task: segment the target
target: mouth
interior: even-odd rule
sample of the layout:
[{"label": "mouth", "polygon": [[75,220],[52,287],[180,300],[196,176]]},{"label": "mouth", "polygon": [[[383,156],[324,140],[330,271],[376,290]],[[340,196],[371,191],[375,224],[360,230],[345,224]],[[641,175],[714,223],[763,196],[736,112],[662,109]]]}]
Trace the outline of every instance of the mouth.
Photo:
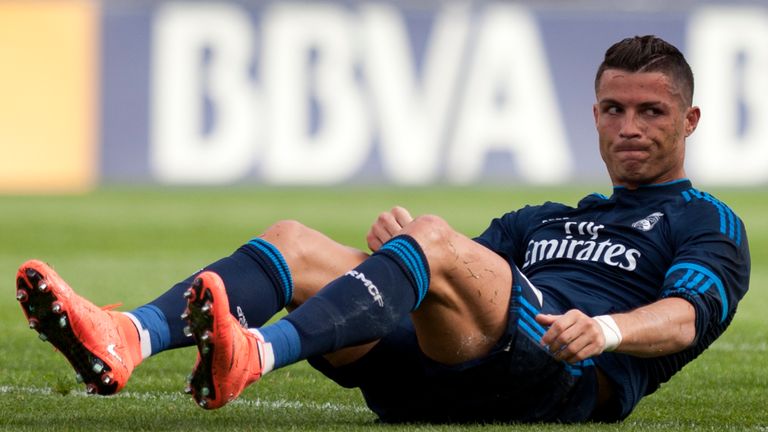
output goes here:
[{"label": "mouth", "polygon": [[632,159],[645,158],[649,155],[650,151],[650,147],[646,145],[642,145],[635,143],[622,143],[616,145],[613,150],[614,153],[619,156],[626,159]]},{"label": "mouth", "polygon": [[614,151],[620,152],[625,151],[648,151],[650,147],[649,145],[635,142],[621,142],[614,145]]}]

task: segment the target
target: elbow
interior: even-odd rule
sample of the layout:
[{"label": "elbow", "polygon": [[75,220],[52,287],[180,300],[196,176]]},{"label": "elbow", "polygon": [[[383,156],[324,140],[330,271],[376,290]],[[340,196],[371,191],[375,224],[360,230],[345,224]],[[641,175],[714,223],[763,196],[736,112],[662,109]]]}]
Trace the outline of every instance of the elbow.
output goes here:
[{"label": "elbow", "polygon": [[696,339],[696,329],[694,323],[687,323],[689,324],[682,325],[676,336],[675,341],[673,342],[676,347],[676,351],[681,351],[693,345]]},{"label": "elbow", "polygon": [[674,352],[682,351],[692,345],[696,342],[696,310],[690,302],[679,302],[684,306],[679,315],[671,320],[675,325],[675,331],[670,333],[670,350]]},{"label": "elbow", "polygon": [[691,304],[687,304],[686,312],[683,319],[679,321],[675,332],[672,332],[671,344],[672,351],[678,352],[687,349],[695,343],[697,331],[696,326],[696,313],[694,308]]}]

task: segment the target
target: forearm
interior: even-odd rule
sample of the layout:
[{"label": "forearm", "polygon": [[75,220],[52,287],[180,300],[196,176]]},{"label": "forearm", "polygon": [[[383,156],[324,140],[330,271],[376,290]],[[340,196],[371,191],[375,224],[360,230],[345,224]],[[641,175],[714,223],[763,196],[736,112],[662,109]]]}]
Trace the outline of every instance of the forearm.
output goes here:
[{"label": "forearm", "polygon": [[684,299],[676,298],[666,298],[629,312],[609,315],[616,325],[618,332],[613,328],[613,324],[606,320],[601,320],[608,326],[600,325],[600,320],[573,309],[562,315],[554,315],[538,314],[536,319],[542,326],[549,327],[543,336],[541,342],[558,359],[573,363],[601,354],[606,349],[642,357],[655,357],[679,352],[692,344],[695,337],[695,311],[692,305]]},{"label": "forearm", "polygon": [[667,298],[639,308],[630,312],[611,315],[621,331],[622,341],[615,351],[642,357],[655,357],[679,352],[692,344],[695,337],[695,311],[692,305],[684,299],[676,298]]}]

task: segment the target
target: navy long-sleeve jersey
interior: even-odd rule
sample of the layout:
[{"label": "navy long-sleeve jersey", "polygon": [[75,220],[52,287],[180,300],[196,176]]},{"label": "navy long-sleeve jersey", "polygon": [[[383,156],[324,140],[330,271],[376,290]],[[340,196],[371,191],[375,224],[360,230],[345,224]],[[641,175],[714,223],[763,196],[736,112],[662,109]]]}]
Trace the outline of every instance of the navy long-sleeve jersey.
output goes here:
[{"label": "navy long-sleeve jersey", "polygon": [[733,318],[738,303],[749,287],[750,257],[744,225],[731,209],[711,195],[694,189],[688,179],[673,182],[643,187],[633,190],[617,187],[611,197],[595,194],[583,198],[576,208],[552,202],[537,206],[528,206],[493,220],[487,230],[475,240],[514,263],[544,295],[544,313],[560,313],[575,308],[591,316],[629,311],[667,297],[681,297],[694,305],[696,316],[696,335],[693,344],[681,352],[654,358],[642,358],[620,353],[604,353],[594,358],[594,362],[614,383],[616,394],[614,416],[626,417],[642,397],[653,392],[721,335]]}]

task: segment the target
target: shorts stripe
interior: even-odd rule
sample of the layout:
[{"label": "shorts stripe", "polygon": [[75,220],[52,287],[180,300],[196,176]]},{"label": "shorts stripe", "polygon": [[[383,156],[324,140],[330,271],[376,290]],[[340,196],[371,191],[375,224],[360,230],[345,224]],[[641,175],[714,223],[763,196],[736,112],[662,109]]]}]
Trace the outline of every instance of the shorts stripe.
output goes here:
[{"label": "shorts stripe", "polygon": [[[547,329],[535,320],[535,316],[542,312],[540,309],[529,301],[524,294],[524,290],[528,289],[531,296],[535,297],[534,288],[526,278],[522,277],[522,273],[517,268],[513,268],[513,276],[516,281],[524,281],[524,284],[516,283],[513,286],[514,305],[517,305],[517,327],[525,335],[537,343],[541,345],[541,340]],[[596,363],[591,359],[587,359],[576,363],[561,362],[564,368],[571,376],[578,377],[583,375],[583,369],[586,367],[594,367]],[[546,351],[548,347],[539,347]]]}]

